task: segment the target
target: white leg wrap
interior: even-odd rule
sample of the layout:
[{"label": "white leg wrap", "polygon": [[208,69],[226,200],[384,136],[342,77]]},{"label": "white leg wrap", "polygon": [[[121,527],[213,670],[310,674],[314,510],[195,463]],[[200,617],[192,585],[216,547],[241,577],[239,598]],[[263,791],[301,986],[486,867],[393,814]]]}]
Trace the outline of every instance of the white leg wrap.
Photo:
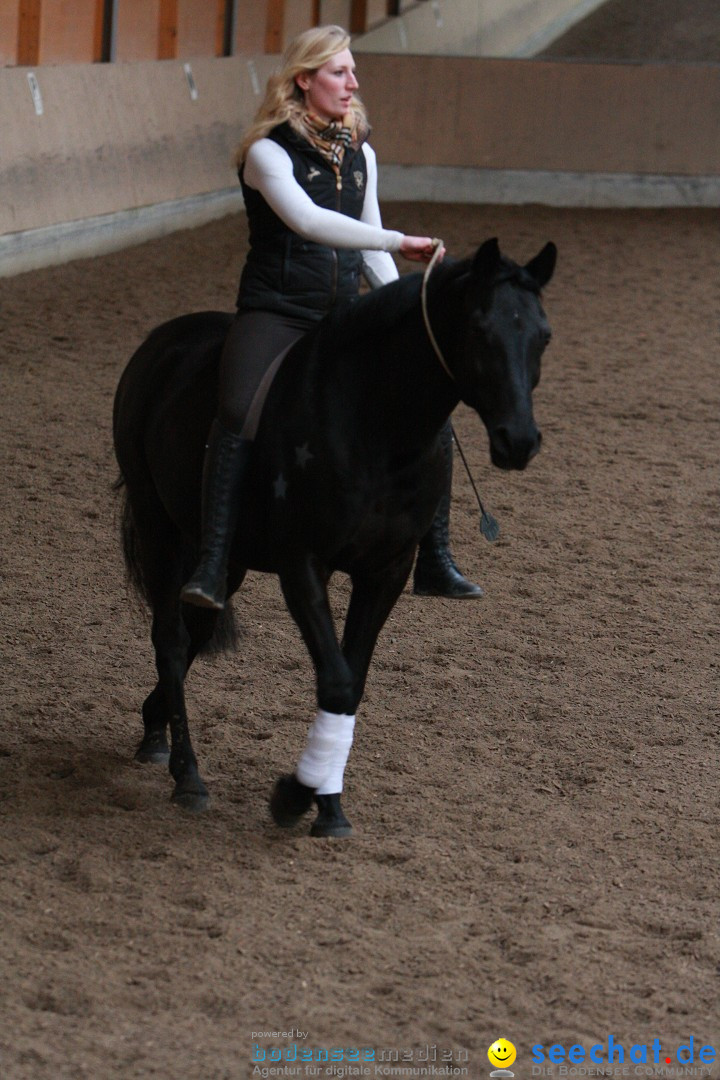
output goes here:
[{"label": "white leg wrap", "polygon": [[333,794],[342,792],[344,771],[352,744],[355,721],[355,717],[342,714],[333,714],[319,709],[316,718],[309,730],[307,744],[296,769],[296,776],[300,782],[315,789],[318,794]]},{"label": "white leg wrap", "polygon": [[337,731],[330,770],[323,783],[318,786],[316,794],[340,794],[343,790],[344,773],[353,741],[355,716],[343,715],[338,716],[338,720],[342,721]]}]

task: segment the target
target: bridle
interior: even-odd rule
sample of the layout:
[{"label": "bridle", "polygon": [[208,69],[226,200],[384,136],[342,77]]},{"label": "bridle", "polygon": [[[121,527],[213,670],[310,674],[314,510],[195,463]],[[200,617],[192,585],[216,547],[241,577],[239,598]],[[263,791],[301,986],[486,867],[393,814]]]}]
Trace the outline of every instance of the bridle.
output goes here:
[{"label": "bridle", "polygon": [[[455,377],[447,364],[431,327],[427,307],[427,288],[430,275],[437,262],[444,247],[442,240],[435,238],[432,241],[434,252],[424,272],[421,289],[421,302],[424,324],[431,344],[442,367],[451,380],[456,381]],[[522,288],[538,293],[540,289],[537,285],[522,267],[512,266],[495,275],[494,284],[498,285],[510,281],[515,282]]]}]

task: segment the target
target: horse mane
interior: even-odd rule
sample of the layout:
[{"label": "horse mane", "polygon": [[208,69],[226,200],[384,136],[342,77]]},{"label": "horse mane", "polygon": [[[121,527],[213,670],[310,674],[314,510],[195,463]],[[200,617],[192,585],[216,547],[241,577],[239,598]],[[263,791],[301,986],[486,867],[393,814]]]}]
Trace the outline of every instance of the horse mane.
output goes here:
[{"label": "horse mane", "polygon": [[[323,347],[331,347],[336,338],[361,342],[369,336],[382,335],[396,327],[399,321],[418,307],[424,271],[419,271],[403,275],[388,284],[360,295],[357,299],[337,305],[319,325],[316,331],[323,341]],[[434,293],[469,276],[472,270],[473,256],[459,260],[447,258],[433,269],[428,285],[429,293]],[[491,284],[493,288],[504,283],[512,283],[517,287],[539,295],[541,290],[537,282],[524,266],[519,265],[505,255],[501,255],[499,268],[493,276]]]},{"label": "horse mane", "polygon": [[[423,271],[406,274],[378,289],[373,289],[346,303],[338,304],[318,326],[318,332],[332,340],[336,335],[353,340],[361,340],[370,335],[382,334],[394,328],[400,320],[419,306]],[[434,291],[468,272],[471,265],[472,259],[457,260],[448,259],[434,269],[428,286]]]}]

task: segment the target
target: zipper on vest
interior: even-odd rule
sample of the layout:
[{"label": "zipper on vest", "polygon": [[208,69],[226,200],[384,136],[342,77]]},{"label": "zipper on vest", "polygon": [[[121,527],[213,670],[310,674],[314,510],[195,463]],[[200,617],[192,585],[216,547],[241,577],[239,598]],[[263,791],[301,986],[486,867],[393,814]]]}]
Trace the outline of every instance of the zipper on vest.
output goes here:
[{"label": "zipper on vest", "polygon": [[332,267],[331,286],[328,303],[328,308],[332,307],[336,299],[338,280],[338,257],[336,249],[331,249],[332,255]]},{"label": "zipper on vest", "polygon": [[[336,249],[332,249],[333,262],[331,291],[330,296],[329,307],[332,307],[336,298],[338,282],[338,255]],[[339,172],[336,175],[336,208],[337,212],[341,212],[342,177]]]}]

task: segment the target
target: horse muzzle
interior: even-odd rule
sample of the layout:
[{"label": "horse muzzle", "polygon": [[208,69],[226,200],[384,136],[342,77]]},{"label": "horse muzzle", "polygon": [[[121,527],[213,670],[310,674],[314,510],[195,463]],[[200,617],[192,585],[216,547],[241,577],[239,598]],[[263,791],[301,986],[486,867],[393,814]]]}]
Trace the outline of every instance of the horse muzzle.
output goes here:
[{"label": "horse muzzle", "polygon": [[504,470],[524,470],[532,459],[539,452],[542,440],[542,436],[539,430],[533,424],[530,430],[526,429],[521,432],[513,432],[509,427],[500,426],[490,431],[490,452],[493,465]]}]

